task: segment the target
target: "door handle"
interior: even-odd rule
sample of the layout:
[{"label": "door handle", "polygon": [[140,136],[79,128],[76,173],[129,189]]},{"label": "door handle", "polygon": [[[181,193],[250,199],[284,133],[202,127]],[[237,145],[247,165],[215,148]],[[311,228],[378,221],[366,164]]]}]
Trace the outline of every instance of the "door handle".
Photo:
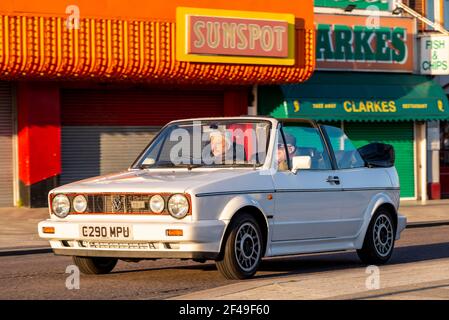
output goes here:
[{"label": "door handle", "polygon": [[341,184],[340,183],[340,180],[338,176],[329,176],[326,181],[327,182],[332,184],[333,183],[337,185]]}]

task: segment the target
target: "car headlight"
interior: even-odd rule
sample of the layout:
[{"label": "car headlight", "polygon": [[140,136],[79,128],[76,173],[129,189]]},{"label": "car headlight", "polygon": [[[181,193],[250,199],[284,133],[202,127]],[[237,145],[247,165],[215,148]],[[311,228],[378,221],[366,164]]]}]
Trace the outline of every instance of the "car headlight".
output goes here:
[{"label": "car headlight", "polygon": [[152,212],[156,213],[160,213],[164,210],[165,206],[165,203],[163,197],[159,195],[155,195],[151,197],[150,202],[150,208]]},{"label": "car headlight", "polygon": [[54,214],[60,218],[63,218],[67,216],[70,210],[70,202],[67,196],[62,194],[59,194],[54,197],[52,201],[52,210]]},{"label": "car headlight", "polygon": [[187,214],[189,210],[189,203],[187,199],[184,195],[180,194],[176,194],[172,196],[171,196],[168,202],[168,210],[170,214],[174,217],[178,219],[180,219],[184,218]]},{"label": "car headlight", "polygon": [[85,196],[81,195],[77,195],[73,200],[72,202],[73,204],[73,209],[78,213],[84,213],[87,209],[87,201]]}]

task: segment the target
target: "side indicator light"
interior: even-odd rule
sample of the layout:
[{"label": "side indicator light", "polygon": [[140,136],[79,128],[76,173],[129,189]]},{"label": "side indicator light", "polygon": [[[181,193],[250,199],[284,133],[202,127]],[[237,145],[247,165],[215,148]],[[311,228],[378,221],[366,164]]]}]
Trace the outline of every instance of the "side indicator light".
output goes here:
[{"label": "side indicator light", "polygon": [[183,230],[181,229],[167,229],[166,231],[166,235],[169,236],[183,236]]},{"label": "side indicator light", "polygon": [[43,233],[48,234],[54,234],[55,232],[55,228],[53,227],[43,227],[42,229]]}]

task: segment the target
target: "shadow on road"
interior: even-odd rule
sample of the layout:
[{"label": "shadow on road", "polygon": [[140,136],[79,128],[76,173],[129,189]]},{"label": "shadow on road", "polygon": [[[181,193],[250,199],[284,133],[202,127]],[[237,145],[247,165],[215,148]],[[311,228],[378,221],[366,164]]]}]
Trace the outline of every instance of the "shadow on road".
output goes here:
[{"label": "shadow on road", "polygon": [[[281,272],[283,276],[321,272],[358,267],[363,267],[366,265],[362,264],[353,250],[349,252],[330,253],[274,258],[270,258],[263,261],[259,270],[263,272],[273,272],[276,274],[264,274],[256,275],[257,278],[279,277]],[[438,259],[449,258],[449,242],[443,243],[406,246],[396,247],[392,257],[388,264],[391,265],[403,264]]]},{"label": "shadow on road", "polygon": [[[259,271],[255,278],[261,279],[265,278],[285,276],[300,274],[316,273],[351,268],[364,267],[353,250],[349,252],[340,252],[317,254],[298,255],[285,257],[267,258],[262,261]],[[442,243],[406,246],[396,247],[391,259],[389,265],[403,264],[445,258],[449,258],[449,241]],[[199,270],[216,272],[216,266],[211,260],[204,264],[199,263],[186,266],[169,266],[150,268],[127,270],[114,272],[114,274],[139,272],[159,270]]]}]

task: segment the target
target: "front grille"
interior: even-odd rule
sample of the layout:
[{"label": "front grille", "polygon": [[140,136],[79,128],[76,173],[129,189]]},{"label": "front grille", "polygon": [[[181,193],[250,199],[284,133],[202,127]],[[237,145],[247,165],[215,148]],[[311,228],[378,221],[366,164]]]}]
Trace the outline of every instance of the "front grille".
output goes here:
[{"label": "front grille", "polygon": [[[88,203],[86,212],[83,214],[101,214],[99,213],[108,214],[127,214],[149,214],[167,215],[168,213],[166,208],[160,213],[155,213],[150,210],[150,200],[153,194],[91,194],[89,195],[85,195]],[[169,195],[165,195],[161,194],[167,206]],[[77,194],[71,194],[66,196],[68,196],[71,202],[76,195]],[[72,209],[71,214],[77,214]]]},{"label": "front grille", "polygon": [[[164,215],[170,215],[167,208],[168,200],[174,194],[166,193],[138,194],[139,193],[120,194],[108,193],[96,194],[83,194],[87,199],[87,210],[81,214],[141,214]],[[164,210],[160,213],[153,212],[150,208],[150,198],[157,194],[161,196],[164,200],[165,206]],[[65,194],[69,199],[69,200],[73,205],[73,199],[81,193],[70,193]],[[188,215],[191,215],[192,206],[190,194],[185,194],[190,204]],[[75,212],[73,206],[72,207],[69,214],[80,214],[80,213]],[[50,203],[51,206],[52,200],[55,195],[51,196]]]},{"label": "front grille", "polygon": [[[128,212],[138,213],[142,213],[151,212],[151,210],[149,206],[149,203],[151,196],[141,195],[128,195],[126,198],[126,205],[125,210]],[[132,203],[144,204],[143,205],[143,207],[139,206],[140,207],[132,207]]]},{"label": "front grille", "polygon": [[160,243],[142,242],[125,243],[119,242],[114,242],[92,241],[81,241],[80,244],[81,247],[96,249],[121,249],[144,250],[155,250],[160,249]]},{"label": "front grille", "polygon": [[118,249],[141,250],[175,250],[180,249],[180,243],[144,242],[132,242],[128,243],[124,242],[117,242],[95,241],[90,241],[84,240],[82,241],[78,241],[78,245],[80,248],[103,249]]}]

